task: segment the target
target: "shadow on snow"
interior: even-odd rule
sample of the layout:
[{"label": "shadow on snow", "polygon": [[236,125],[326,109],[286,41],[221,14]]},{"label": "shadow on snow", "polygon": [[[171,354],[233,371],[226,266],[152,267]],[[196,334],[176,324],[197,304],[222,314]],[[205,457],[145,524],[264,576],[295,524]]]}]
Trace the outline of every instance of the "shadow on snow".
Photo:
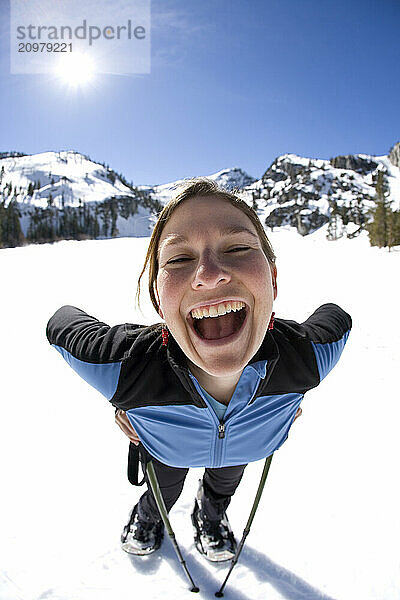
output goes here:
[{"label": "shadow on snow", "polygon": [[[246,567],[253,576],[262,584],[268,584],[272,587],[286,600],[335,600],[334,598],[318,590],[300,577],[269,559],[266,555],[248,546],[243,550],[238,562],[233,570],[224,592],[224,597],[230,600],[249,600],[246,590],[246,582],[242,575],[242,589],[236,589],[240,584],[235,576],[241,567]],[[215,592],[219,590],[230,567],[230,561],[219,564],[203,563],[202,559],[195,556],[195,549],[192,545],[190,550],[183,548],[184,559],[195,583],[200,589],[200,597],[204,594],[210,597],[214,597]],[[163,553],[141,558],[130,556],[130,560],[136,571],[143,574],[154,576],[164,560],[168,562],[176,573],[178,586],[178,578],[189,590],[190,586],[169,539],[166,535],[163,545]],[[216,572],[216,577],[210,572],[210,568]]]}]

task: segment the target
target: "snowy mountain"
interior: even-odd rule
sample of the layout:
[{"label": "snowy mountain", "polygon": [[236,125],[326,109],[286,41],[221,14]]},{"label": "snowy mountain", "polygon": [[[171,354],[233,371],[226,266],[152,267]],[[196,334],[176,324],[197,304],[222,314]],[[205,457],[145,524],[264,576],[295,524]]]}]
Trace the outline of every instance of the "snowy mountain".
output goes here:
[{"label": "snowy mountain", "polygon": [[[296,227],[300,234],[305,235],[317,229],[328,222],[335,226],[336,238],[345,233],[353,237],[363,229],[368,219],[368,212],[374,205],[376,177],[379,171],[383,172],[389,191],[388,200],[393,200],[392,209],[397,211],[400,207],[400,170],[394,159],[393,148],[391,156],[372,156],[360,154],[336,157],[329,160],[305,158],[292,154],[286,154],[277,158],[259,180],[244,188],[243,195],[245,199],[263,213],[266,225],[271,228],[288,225]],[[394,148],[400,148],[398,143]]]},{"label": "snowy mountain", "polygon": [[11,185],[13,194],[9,194],[8,198],[14,197],[20,204],[31,204],[45,209],[49,204],[58,208],[66,206],[79,207],[79,199],[87,203],[101,201],[112,196],[129,196],[132,192],[132,187],[122,181],[115,172],[103,165],[91,161],[88,157],[73,151],[47,152],[34,155],[4,158],[0,161],[0,169],[4,169],[1,186],[2,194],[6,193],[7,185]]},{"label": "snowy mountain", "polygon": [[29,156],[23,155],[3,156],[0,160],[0,202],[11,211],[17,209],[23,237],[29,241],[52,241],[56,239],[71,238],[75,239],[124,236],[148,236],[152,228],[152,215],[161,208],[157,200],[151,198],[148,192],[142,191],[106,165],[94,162],[86,156],[74,151],[47,152]]},{"label": "snowy mountain", "polygon": [[[31,205],[41,208],[46,208],[50,205],[60,209],[66,206],[77,208],[83,203],[100,202],[110,198],[129,198],[139,190],[148,194],[152,193],[158,198],[170,197],[166,190],[173,191],[184,179],[153,187],[147,186],[134,187],[133,183],[128,183],[121,174],[118,174],[106,165],[94,162],[88,157],[73,151],[63,151],[61,152],[48,152],[32,155],[3,156],[0,160],[1,179],[0,184],[0,193],[6,205],[12,198],[21,205]],[[257,180],[238,168],[221,170],[209,177],[228,190],[241,189]]]},{"label": "snowy mountain", "polygon": [[235,168],[222,170],[214,174],[209,176],[209,178],[214,180],[218,185],[230,191],[234,189],[242,189],[256,182],[256,178],[249,175],[238,167],[233,167]]},{"label": "snowy mountain", "polygon": [[[256,209],[262,221],[270,228],[285,226],[294,226],[301,235],[307,235],[329,222],[330,226],[327,235],[333,240],[345,235],[355,238],[364,228],[369,218],[368,211],[376,205],[374,201],[376,193],[375,185],[378,172],[383,172],[388,188],[388,201],[392,201],[392,210],[400,210],[400,143],[396,143],[388,156],[373,156],[362,154],[340,156],[327,160],[306,158],[293,154],[286,154],[278,157],[258,181],[238,168],[224,170],[208,176],[227,189],[240,190],[239,195]],[[185,180],[180,180],[172,183],[153,187],[151,191],[163,205],[171,198],[178,184]]]},{"label": "snowy mountain", "polygon": [[[206,177],[213,180],[220,186],[230,191],[235,190],[241,190],[257,181],[257,180],[238,167],[236,167],[229,169],[224,169]],[[163,204],[167,203],[173,195],[177,187],[185,182],[184,178],[165,184],[157,185],[152,187],[144,186],[139,186],[140,189],[145,190],[152,194]]]},{"label": "snowy mountain", "polygon": [[[182,180],[154,186],[134,185],[107,165],[94,162],[88,157],[73,151],[42,153],[30,156],[13,153],[0,155],[0,247],[20,245],[25,242],[53,241],[57,239],[76,239],[129,236],[148,236],[151,232],[156,214],[171,197]],[[370,217],[368,212],[374,205],[376,179],[379,172],[383,172],[389,192],[388,200],[392,201],[392,209],[400,209],[400,143],[396,143],[387,156],[373,156],[361,154],[335,157],[329,160],[306,158],[292,154],[280,155],[258,180],[237,167],[222,170],[208,176],[224,188],[239,190],[239,194],[256,209],[263,222],[270,228],[285,226],[294,227],[304,236],[329,222],[328,237],[335,240],[343,235],[354,237],[362,231]]]}]

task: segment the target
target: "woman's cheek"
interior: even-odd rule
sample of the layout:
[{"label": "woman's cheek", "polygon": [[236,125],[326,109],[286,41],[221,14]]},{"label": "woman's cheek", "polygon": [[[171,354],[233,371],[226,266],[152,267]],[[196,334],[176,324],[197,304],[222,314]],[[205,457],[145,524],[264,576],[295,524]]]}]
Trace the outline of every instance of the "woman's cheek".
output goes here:
[{"label": "woman's cheek", "polygon": [[259,256],[253,257],[241,266],[241,268],[236,271],[238,277],[242,281],[252,290],[256,292],[262,291],[264,295],[267,289],[272,288],[272,281],[271,272],[268,263],[263,254],[262,258]]},{"label": "woman's cheek", "polygon": [[158,276],[157,281],[159,288],[170,288],[176,286],[182,287],[187,280],[187,276],[184,272],[183,273],[184,269],[175,269],[167,270],[165,269],[160,272]]},{"label": "woman's cheek", "polygon": [[157,287],[159,295],[161,307],[165,315],[173,313],[177,310],[179,311],[180,302],[184,292],[184,283],[185,279],[182,273],[179,273],[177,269],[169,271],[165,270],[160,270],[157,280]]}]

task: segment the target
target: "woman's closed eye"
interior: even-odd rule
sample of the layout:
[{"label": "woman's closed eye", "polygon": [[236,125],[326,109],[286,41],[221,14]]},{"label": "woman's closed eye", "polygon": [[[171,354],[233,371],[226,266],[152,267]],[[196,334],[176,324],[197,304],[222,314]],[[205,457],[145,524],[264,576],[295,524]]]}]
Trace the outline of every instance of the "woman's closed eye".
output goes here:
[{"label": "woman's closed eye", "polygon": [[[168,260],[166,264],[176,264],[183,263],[185,262],[194,260],[194,258],[192,257],[187,256],[183,256],[181,257],[173,258],[169,260]],[[225,251],[225,253],[229,253],[244,252],[251,249],[247,246],[236,246]]]},{"label": "woman's closed eye", "polygon": [[187,261],[194,260],[190,257],[180,257],[172,259],[171,259],[165,264],[172,264],[179,263]]},{"label": "woman's closed eye", "polygon": [[238,246],[236,247],[228,249],[227,252],[232,252],[245,251],[250,249],[250,247],[246,246]]}]

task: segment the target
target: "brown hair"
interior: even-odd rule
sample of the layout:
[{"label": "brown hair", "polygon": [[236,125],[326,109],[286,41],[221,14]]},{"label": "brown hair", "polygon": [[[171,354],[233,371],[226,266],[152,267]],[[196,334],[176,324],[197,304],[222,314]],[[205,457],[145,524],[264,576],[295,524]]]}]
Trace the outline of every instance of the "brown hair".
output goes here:
[{"label": "brown hair", "polygon": [[177,207],[189,198],[211,196],[216,197],[228,202],[246,214],[253,224],[258,234],[265,255],[272,266],[275,263],[276,257],[263,227],[255,211],[243,200],[234,193],[221,188],[211,179],[204,177],[200,177],[184,181],[183,189],[166,204],[160,213],[157,220],[151,236],[143,268],[138,279],[136,299],[139,305],[140,287],[141,278],[149,265],[149,274],[148,287],[151,300],[156,311],[158,312],[159,308],[156,296],[156,280],[159,266],[158,261],[158,249],[159,243],[164,227]]}]

